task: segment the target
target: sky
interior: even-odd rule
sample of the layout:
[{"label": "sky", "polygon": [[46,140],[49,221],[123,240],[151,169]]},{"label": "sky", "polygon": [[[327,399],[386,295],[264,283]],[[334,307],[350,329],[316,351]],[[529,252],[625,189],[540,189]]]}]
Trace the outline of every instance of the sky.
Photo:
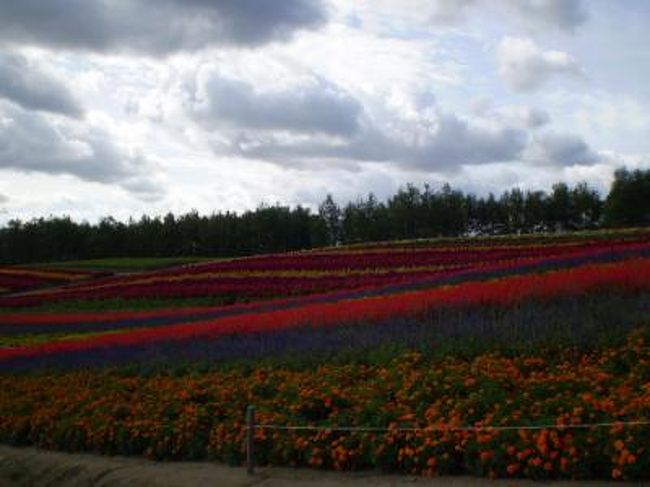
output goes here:
[{"label": "sky", "polygon": [[240,211],[277,203],[315,208],[329,192],[342,203],[373,193],[383,200],[408,182],[439,187],[444,183],[481,195],[513,188],[549,190],[554,182],[585,182],[606,193],[616,167],[650,169],[650,2],[641,0],[136,0],[25,0],[0,3],[0,222],[59,214],[93,222],[109,214],[118,219],[168,213]]}]

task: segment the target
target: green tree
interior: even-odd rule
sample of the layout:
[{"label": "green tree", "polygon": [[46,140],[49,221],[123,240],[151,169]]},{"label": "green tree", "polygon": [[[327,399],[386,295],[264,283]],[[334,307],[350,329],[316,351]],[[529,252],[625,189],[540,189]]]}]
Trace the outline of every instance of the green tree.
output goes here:
[{"label": "green tree", "polygon": [[598,192],[594,189],[589,187],[586,182],[581,182],[574,187],[571,192],[571,197],[573,201],[573,227],[581,229],[597,227],[600,223],[603,207],[603,203]]},{"label": "green tree", "polygon": [[342,219],[342,212],[339,206],[335,203],[331,194],[327,194],[326,198],[319,207],[319,215],[324,222],[328,238],[328,243],[331,245],[336,245],[341,241]]},{"label": "green tree", "polygon": [[630,171],[623,168],[616,171],[610,191],[605,204],[605,221],[608,226],[645,226],[650,225],[650,169]]}]

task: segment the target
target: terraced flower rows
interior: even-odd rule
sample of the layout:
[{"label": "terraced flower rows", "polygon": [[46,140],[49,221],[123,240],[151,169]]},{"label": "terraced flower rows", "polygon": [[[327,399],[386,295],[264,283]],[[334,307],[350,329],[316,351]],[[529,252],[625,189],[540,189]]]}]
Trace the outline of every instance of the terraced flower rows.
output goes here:
[{"label": "terraced flower rows", "polygon": [[[341,469],[379,468],[419,474],[470,473],[495,476],[547,478],[564,477],[647,478],[650,474],[650,427],[617,424],[650,421],[650,322],[650,232],[638,231],[534,241],[528,238],[464,241],[455,248],[451,242],[386,244],[227,260],[89,281],[0,299],[0,305],[13,309],[0,315],[0,441],[57,448],[180,459],[215,458],[238,464],[242,461],[243,415],[246,404],[256,403],[263,423],[326,427],[320,432],[259,431],[257,439],[262,463]],[[165,303],[179,296],[232,297],[233,304],[132,311],[70,312],[30,311],[30,307],[69,302],[107,302],[147,297]],[[335,430],[337,425],[389,428],[388,433],[348,433]],[[514,427],[503,432],[468,428],[489,425]],[[617,426],[573,428],[567,425],[605,422]],[[423,428],[416,433],[398,433],[397,426]],[[517,427],[538,424],[548,425],[534,432]]]},{"label": "terraced flower rows", "polygon": [[84,301],[114,299],[154,299],[204,297],[219,298],[228,303],[264,298],[293,296],[329,292],[333,290],[374,288],[401,283],[416,283],[423,280],[444,279],[469,273],[488,272],[498,268],[515,268],[529,264],[542,264],[564,259],[595,259],[617,253],[641,254],[650,248],[646,234],[632,234],[632,238],[551,243],[544,245],[526,243],[483,246],[466,246],[454,248],[447,245],[427,247],[379,247],[356,250],[309,252],[236,259],[212,263],[186,266],[161,271],[106,278],[59,289],[36,292],[21,296],[0,298],[0,307],[25,307],[65,301]]},{"label": "terraced flower rows", "polygon": [[110,275],[110,272],[98,271],[78,270],[62,269],[43,267],[0,266],[0,294],[14,293],[27,290],[60,285],[98,278]]},{"label": "terraced flower rows", "polygon": [[[218,358],[209,350],[213,344],[219,350],[219,339],[236,335],[252,335],[269,334],[271,340],[276,332],[307,327],[329,328],[410,319],[425,321],[424,315],[434,309],[491,306],[510,307],[529,299],[547,299],[560,296],[578,296],[593,290],[609,289],[621,293],[633,294],[650,290],[650,258],[638,258],[616,263],[583,265],[568,269],[539,274],[516,275],[488,281],[473,281],[446,287],[388,294],[374,292],[352,298],[324,296],[320,299],[284,301],[259,305],[196,310],[190,322],[188,314],[170,312],[119,314],[113,317],[98,315],[32,315],[5,315],[0,329],[4,336],[21,335],[28,333],[61,333],[65,339],[41,344],[10,347],[0,350],[0,370],[19,366],[31,368],[38,364],[56,365],[67,364],[120,363],[141,358],[150,359],[155,352],[162,359],[170,348],[176,356],[198,349],[190,359]],[[69,334],[85,331],[90,331],[70,338]]]}]

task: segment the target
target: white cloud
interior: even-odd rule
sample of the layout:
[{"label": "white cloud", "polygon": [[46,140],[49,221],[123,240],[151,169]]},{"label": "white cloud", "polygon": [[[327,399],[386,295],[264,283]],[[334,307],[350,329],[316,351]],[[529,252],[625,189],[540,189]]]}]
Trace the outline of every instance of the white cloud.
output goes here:
[{"label": "white cloud", "polygon": [[570,131],[582,134],[590,140],[597,141],[599,151],[608,150],[624,153],[650,153],[650,140],[647,135],[650,131],[650,100],[645,99],[640,93],[612,92],[601,89],[585,90],[581,92],[564,89],[544,91],[541,102],[546,106],[554,107],[554,127],[560,131]]},{"label": "white cloud", "polygon": [[403,169],[430,172],[443,172],[451,170],[462,164],[468,165],[516,159],[526,145],[526,134],[522,130],[501,126],[487,126],[436,110],[431,110],[427,117],[414,121],[394,119],[390,126],[368,125],[357,135],[346,141],[308,140],[287,140],[280,137],[247,137],[245,142],[237,145],[240,156],[273,161],[277,163],[309,168],[318,161],[349,161],[350,170],[357,170],[356,162],[384,162]]},{"label": "white cloud", "polygon": [[524,190],[538,190],[551,191],[553,185],[559,182],[565,182],[570,186],[585,181],[592,187],[605,194],[611,184],[615,167],[607,163],[600,163],[588,165],[573,165],[562,167],[539,165],[526,165],[513,162],[489,164],[464,168],[455,176],[449,178],[449,182],[455,187],[462,187],[467,191],[486,196],[490,193],[498,195],[507,189],[516,188]]},{"label": "white cloud", "polygon": [[573,114],[578,126],[584,131],[596,131],[602,136],[622,131],[630,135],[640,135],[650,133],[650,103],[645,103],[634,97],[624,93],[612,94],[600,91],[595,93],[581,94],[574,98],[575,107]]},{"label": "white cloud", "polygon": [[[277,56],[274,63],[268,61],[269,51],[259,54],[249,53],[231,58],[226,52],[213,62],[180,66],[169,89],[181,103],[184,113],[156,115],[157,119],[194,122],[193,127],[184,131],[192,136],[194,146],[204,140],[220,158],[228,156],[271,162],[277,165],[311,171],[336,168],[357,172],[362,162],[380,162],[400,168],[430,172],[452,170],[457,163],[476,164],[498,160],[513,160],[526,145],[526,129],[529,124],[542,123],[545,116],[540,110],[529,109],[490,120],[470,120],[438,108],[430,83],[438,75],[425,70],[431,65],[423,58],[413,58],[418,52],[407,48],[409,42],[364,39],[361,35],[345,30],[342,37],[354,40],[344,52],[337,42],[330,43],[327,48],[318,45],[306,64],[278,60],[301,59],[301,50],[308,51],[317,44],[306,37],[292,46],[272,48],[271,52]],[[336,59],[336,52],[341,52],[337,64],[318,65],[317,59]],[[343,70],[346,59],[357,66],[357,71]],[[390,54],[391,66],[382,65],[381,54]],[[376,68],[386,69],[389,74],[385,79]],[[369,46],[366,57],[357,49]],[[154,105],[166,105],[158,100]],[[374,55],[380,53],[379,62]]]},{"label": "white cloud", "polygon": [[[324,170],[342,170],[358,172],[364,163],[380,163],[404,171],[418,171],[432,175],[456,171],[461,165],[470,166],[508,161],[523,161],[524,154],[529,153],[528,161],[549,166],[566,163],[572,149],[575,156],[579,151],[569,142],[576,142],[561,135],[541,137],[531,149],[532,132],[550,124],[550,113],[535,106],[507,104],[493,106],[490,101],[467,117],[437,105],[437,97],[424,81],[415,83],[417,76],[410,76],[410,84],[385,86],[384,81],[362,76],[373,72],[373,65],[356,72],[357,78],[340,77],[341,85],[323,81],[328,78],[338,79],[337,70],[314,73],[316,66],[258,60],[253,53],[233,59],[225,55],[217,62],[183,67],[170,88],[183,103],[184,113],[161,118],[193,122],[193,127],[185,131],[192,136],[194,146],[204,143],[218,156],[269,162],[277,166],[310,172],[320,179]],[[276,50],[295,53],[295,46]],[[303,39],[297,44],[311,45]]]},{"label": "white cloud", "polygon": [[156,184],[151,162],[141,154],[117,145],[107,131],[99,127],[86,123],[82,124],[64,119],[51,118],[36,112],[26,111],[11,105],[0,103],[0,169],[8,169],[23,172],[34,172],[52,174],[70,174],[84,180],[118,185],[145,198],[156,198],[162,190]]},{"label": "white cloud", "polygon": [[566,52],[554,50],[542,50],[532,39],[506,36],[502,39],[497,49],[497,57],[500,74],[514,91],[531,91],[540,87],[552,77],[563,74],[578,75],[581,71],[576,61]]},{"label": "white cloud", "polygon": [[440,47],[436,39],[428,37],[399,38],[387,35],[374,35],[366,31],[333,24],[326,29],[300,37],[290,44],[273,46],[264,50],[270,55],[281,60],[289,60],[295,69],[306,70],[312,73],[317,73],[349,91],[354,95],[379,99],[380,104],[393,93],[411,93],[415,91],[436,90],[441,87],[455,87],[463,84],[466,67],[463,61]]},{"label": "white cloud", "polygon": [[[0,67],[0,193],[10,196],[6,218],[66,212],[89,219],[110,213],[122,219],[132,214],[255,208],[260,201],[315,204],[330,190],[343,202],[372,191],[385,198],[406,182],[441,184],[446,180],[466,190],[500,192],[507,187],[544,188],[559,180],[576,181],[585,178],[607,184],[615,166],[650,167],[650,123],[644,64],[633,53],[650,41],[641,20],[648,6],[629,8],[575,0],[286,0],[49,0],[0,1],[0,48],[6,52]],[[589,72],[589,83],[566,82],[582,72]],[[496,70],[495,55],[503,54],[503,71]],[[83,112],[84,122],[75,118],[75,106]],[[7,82],[7,71],[18,81]],[[605,31],[608,44],[599,44]]]},{"label": "white cloud", "polygon": [[537,107],[522,105],[513,105],[493,106],[492,101],[485,98],[481,98],[473,101],[471,108],[472,113],[480,118],[497,122],[504,125],[519,128],[536,129],[544,126],[550,123],[551,118],[548,112]]}]

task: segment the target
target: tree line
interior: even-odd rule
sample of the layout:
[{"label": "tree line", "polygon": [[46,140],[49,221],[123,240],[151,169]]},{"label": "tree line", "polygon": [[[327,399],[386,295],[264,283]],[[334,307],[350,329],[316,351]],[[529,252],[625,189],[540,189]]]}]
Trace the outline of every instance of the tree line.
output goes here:
[{"label": "tree line", "polygon": [[142,216],[139,220],[120,222],[109,216],[94,224],[74,221],[68,216],[33,219],[29,221],[11,220],[0,231],[0,262],[5,263],[22,263],[110,257],[164,257],[194,255],[224,257],[294,250],[346,243],[445,236],[492,235],[511,233],[552,232],[609,227],[650,225],[650,171],[618,169],[606,199],[584,182],[571,187],[564,183],[556,183],[550,192],[514,189],[503,192],[498,198],[493,194],[483,197],[464,193],[446,184],[437,190],[426,184],[421,188],[409,183],[385,201],[380,201],[372,194],[341,206],[328,194],[315,213],[301,206],[264,205],[245,213],[224,212],[202,215],[195,211],[179,216],[170,213],[163,217]]}]

